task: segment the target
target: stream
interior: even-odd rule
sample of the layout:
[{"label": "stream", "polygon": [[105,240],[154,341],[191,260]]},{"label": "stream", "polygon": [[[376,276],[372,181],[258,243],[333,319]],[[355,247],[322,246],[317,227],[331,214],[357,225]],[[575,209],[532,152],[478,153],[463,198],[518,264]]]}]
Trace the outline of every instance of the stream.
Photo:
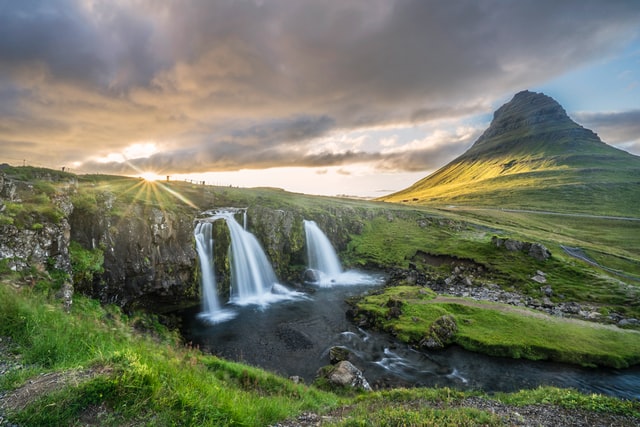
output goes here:
[{"label": "stream", "polygon": [[348,320],[345,314],[348,308],[344,300],[379,287],[370,285],[316,287],[301,296],[268,305],[224,306],[235,312],[235,318],[216,324],[209,324],[199,318],[200,306],[182,311],[184,338],[205,351],[226,359],[260,367],[286,377],[299,376],[308,384],[312,382],[318,369],[329,363],[328,350],[333,346],[347,347],[356,356],[351,360],[363,373],[373,388],[427,386],[446,386],[458,389],[492,392],[508,392],[548,385],[566,388],[574,388],[587,393],[599,393],[629,399],[640,399],[640,367],[622,370],[604,369],[587,369],[563,364],[493,357],[470,352],[455,346],[442,351],[417,351],[385,334],[362,330]]}]

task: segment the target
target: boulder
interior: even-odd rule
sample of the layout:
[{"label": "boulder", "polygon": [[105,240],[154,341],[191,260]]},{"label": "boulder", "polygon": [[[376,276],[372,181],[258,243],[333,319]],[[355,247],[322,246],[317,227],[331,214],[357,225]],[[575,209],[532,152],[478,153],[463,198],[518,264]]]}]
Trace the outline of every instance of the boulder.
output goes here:
[{"label": "boulder", "polygon": [[357,389],[362,389],[366,391],[370,391],[372,390],[368,382],[361,371],[350,362],[348,361],[341,361],[332,369],[327,373],[327,378],[331,384],[343,387],[349,387]]},{"label": "boulder", "polygon": [[524,242],[513,239],[506,239],[493,236],[491,240],[492,244],[499,248],[503,247],[509,251],[521,251],[525,252],[530,256],[539,261],[545,261],[551,256],[551,252],[543,245],[539,243]]},{"label": "boulder", "polygon": [[451,340],[457,331],[458,329],[455,319],[450,315],[443,315],[432,323],[424,337],[420,342],[420,346],[429,349],[442,349],[451,342]]},{"label": "boulder", "polygon": [[528,254],[535,259],[539,261],[545,261],[551,256],[551,252],[543,245],[539,243],[532,243],[529,249]]},{"label": "boulder", "polygon": [[302,275],[303,282],[308,283],[316,283],[320,281],[320,276],[318,271],[313,269],[308,269],[303,272],[303,277]]}]

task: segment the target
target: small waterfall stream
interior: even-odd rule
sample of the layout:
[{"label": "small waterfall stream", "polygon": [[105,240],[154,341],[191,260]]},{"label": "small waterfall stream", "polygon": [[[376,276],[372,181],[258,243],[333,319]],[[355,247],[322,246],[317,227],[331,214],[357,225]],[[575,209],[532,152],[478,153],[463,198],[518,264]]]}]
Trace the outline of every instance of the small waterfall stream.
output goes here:
[{"label": "small waterfall stream", "polygon": [[377,284],[379,279],[375,278],[368,274],[353,270],[344,271],[334,248],[326,235],[320,228],[315,221],[307,220],[303,220],[306,241],[308,269],[305,273],[304,279],[307,283],[324,287],[330,287],[336,285]]},{"label": "small waterfall stream", "polygon": [[328,238],[318,226],[315,221],[308,220],[304,220],[304,225],[307,248],[308,268],[315,270],[329,278],[335,278],[342,274],[342,268],[340,262],[334,249]]}]

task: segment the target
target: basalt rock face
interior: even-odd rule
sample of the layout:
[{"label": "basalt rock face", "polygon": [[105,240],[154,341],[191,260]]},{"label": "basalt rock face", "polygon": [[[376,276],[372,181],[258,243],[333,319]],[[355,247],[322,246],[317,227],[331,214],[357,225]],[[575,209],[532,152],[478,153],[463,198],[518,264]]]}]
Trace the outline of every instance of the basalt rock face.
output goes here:
[{"label": "basalt rock face", "polygon": [[[12,179],[0,171],[0,260],[4,260],[8,269],[15,271],[22,271],[32,267],[42,271],[48,268],[55,268],[71,274],[71,266],[69,253],[70,229],[68,219],[73,209],[70,199],[76,184],[75,179],[63,179],[63,183],[55,176],[42,176],[38,178],[44,182],[57,182],[58,190],[50,195],[46,195],[29,182]],[[47,202],[47,210],[30,212],[29,207],[33,204],[35,199],[40,204]]]},{"label": "basalt rock face", "polygon": [[282,280],[289,281],[299,280],[306,264],[306,244],[303,220],[313,220],[327,236],[338,253],[346,248],[351,235],[361,233],[365,219],[371,219],[374,215],[366,209],[354,209],[349,207],[328,209],[324,212],[308,213],[301,209],[292,207],[285,209],[275,209],[258,206],[251,206],[248,211],[248,228],[260,241],[277,274]]},{"label": "basalt rock face", "polygon": [[76,209],[71,217],[71,237],[87,249],[101,248],[104,253],[104,273],[94,281],[88,293],[104,302],[113,303],[127,308],[142,307],[154,309],[164,306],[179,305],[195,298],[198,294],[195,250],[193,238],[193,215],[182,215],[178,212],[140,204],[132,204],[123,215],[115,211],[116,196],[105,191],[97,199],[95,210]]}]

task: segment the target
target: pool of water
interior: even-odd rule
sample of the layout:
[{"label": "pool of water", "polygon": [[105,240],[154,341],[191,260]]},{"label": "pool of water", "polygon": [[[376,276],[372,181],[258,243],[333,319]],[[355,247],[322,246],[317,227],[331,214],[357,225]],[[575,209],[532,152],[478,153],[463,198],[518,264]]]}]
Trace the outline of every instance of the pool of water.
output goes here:
[{"label": "pool of water", "polygon": [[224,358],[257,366],[284,376],[300,376],[308,383],[312,382],[319,368],[329,363],[328,350],[335,345],[347,347],[354,354],[353,363],[360,368],[373,387],[418,386],[447,386],[460,389],[475,389],[489,392],[521,390],[546,385],[575,388],[585,392],[594,392],[631,399],[640,399],[640,367],[624,370],[602,369],[586,369],[563,364],[491,357],[466,351],[454,346],[442,351],[417,351],[385,334],[362,330],[348,320],[345,314],[348,308],[345,299],[372,290],[376,285],[352,285],[314,288],[298,298],[260,306],[251,305],[230,307],[236,316],[222,323],[211,324],[198,317],[200,306],[182,312],[185,339],[200,346],[203,350]]}]

